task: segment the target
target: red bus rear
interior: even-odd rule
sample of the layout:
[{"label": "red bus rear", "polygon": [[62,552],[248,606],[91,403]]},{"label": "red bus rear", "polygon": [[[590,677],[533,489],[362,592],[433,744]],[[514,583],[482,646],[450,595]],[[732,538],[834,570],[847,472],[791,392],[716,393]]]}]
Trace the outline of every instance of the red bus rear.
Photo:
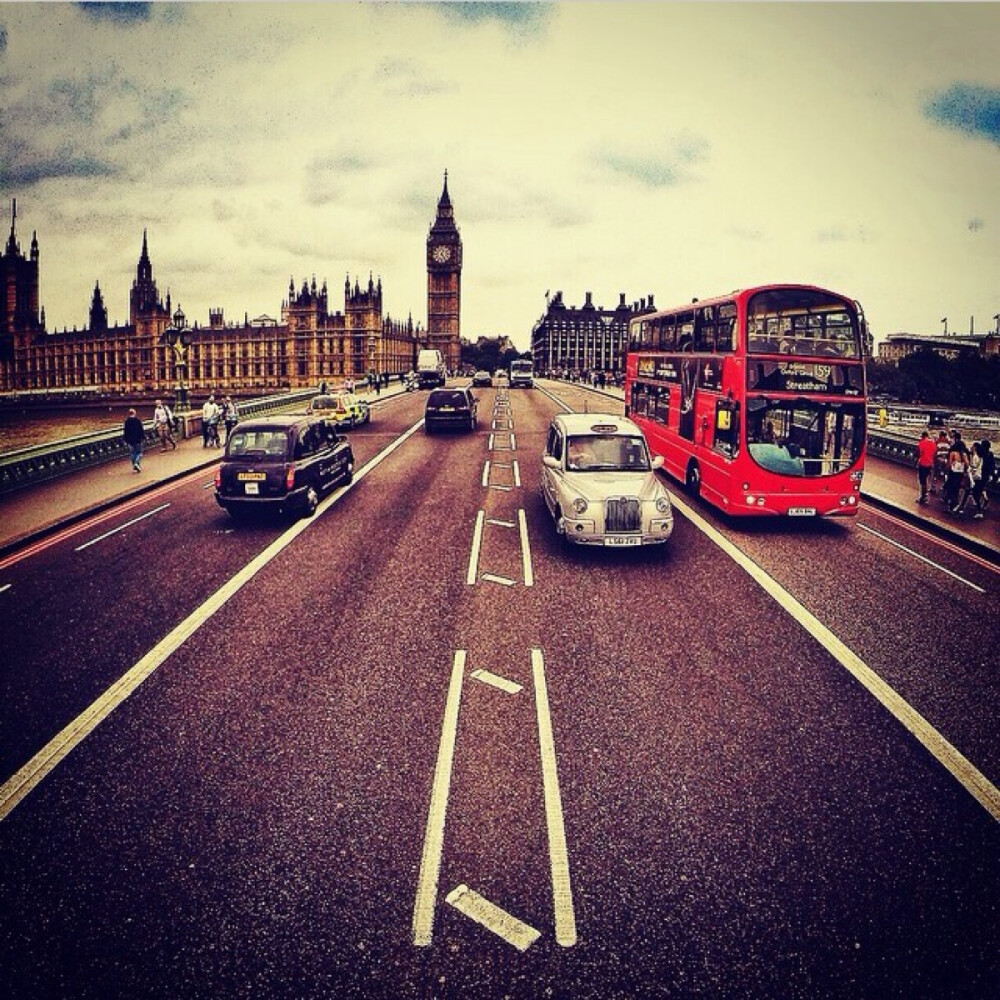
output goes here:
[{"label": "red bus rear", "polygon": [[866,440],[866,410],[864,360],[867,333],[861,308],[850,298],[814,286],[773,284],[744,290],[725,296],[637,316],[631,320],[625,383],[625,412],[643,429],[652,451],[663,455],[667,473],[727,513],[735,515],[854,516],[858,509]]}]

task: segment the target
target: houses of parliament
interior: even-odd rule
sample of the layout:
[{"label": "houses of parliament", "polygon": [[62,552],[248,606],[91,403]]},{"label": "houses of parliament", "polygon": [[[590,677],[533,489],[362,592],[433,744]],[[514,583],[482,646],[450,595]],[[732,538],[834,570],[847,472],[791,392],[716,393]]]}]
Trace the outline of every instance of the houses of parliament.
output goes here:
[{"label": "houses of parliament", "polygon": [[39,292],[39,247],[35,233],[27,257],[22,253],[16,232],[16,201],[12,205],[11,229],[0,266],[0,392],[86,390],[93,392],[171,394],[181,385],[196,392],[220,391],[258,394],[273,390],[306,388],[374,374],[393,376],[412,370],[419,348],[439,348],[452,371],[459,363],[462,245],[444,175],[444,185],[427,239],[427,326],[392,319],[383,312],[383,284],[370,276],[366,285],[345,280],[343,312],[330,312],[327,284],[290,282],[279,320],[263,317],[238,324],[226,323],[222,309],[210,309],[208,326],[189,326],[181,308],[172,311],[169,292],[164,302],[157,289],[145,231],[129,302],[129,323],[110,327],[99,282],[95,285],[86,329],[47,333]]}]

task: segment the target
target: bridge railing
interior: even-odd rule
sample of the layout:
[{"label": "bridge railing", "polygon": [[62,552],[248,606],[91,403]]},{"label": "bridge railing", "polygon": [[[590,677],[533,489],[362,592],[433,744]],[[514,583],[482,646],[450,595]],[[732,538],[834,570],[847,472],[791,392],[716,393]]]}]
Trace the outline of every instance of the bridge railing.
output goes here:
[{"label": "bridge railing", "polygon": [[[128,446],[123,438],[121,428],[92,432],[59,441],[18,450],[0,455],[0,494],[45,481],[76,471],[125,457],[128,453]],[[301,390],[239,403],[241,419],[285,411],[303,406],[316,394],[316,390]],[[183,437],[200,435],[202,420],[200,412],[193,411],[176,415],[181,425]],[[145,444],[153,444],[158,440],[151,420],[143,423]]]}]

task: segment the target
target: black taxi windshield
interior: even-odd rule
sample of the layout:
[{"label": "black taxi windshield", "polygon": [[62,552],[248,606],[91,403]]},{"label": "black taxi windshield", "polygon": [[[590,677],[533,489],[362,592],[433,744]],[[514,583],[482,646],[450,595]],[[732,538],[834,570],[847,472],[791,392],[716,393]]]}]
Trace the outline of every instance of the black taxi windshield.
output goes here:
[{"label": "black taxi windshield", "polygon": [[747,310],[747,344],[750,352],[814,357],[861,358],[861,339],[857,313],[845,300],[815,289],[786,289],[759,292],[749,300]]},{"label": "black taxi windshield", "polygon": [[576,435],[568,438],[566,457],[566,467],[568,471],[618,471],[623,472],[650,471],[649,453],[643,438],[623,435],[591,435]]},{"label": "black taxi windshield", "polygon": [[764,469],[778,474],[801,477],[818,477],[836,474],[852,467],[861,455],[865,439],[865,410],[862,402],[823,402],[804,399],[786,400],[771,400],[765,397],[747,399],[746,435],[748,452],[757,465]]}]

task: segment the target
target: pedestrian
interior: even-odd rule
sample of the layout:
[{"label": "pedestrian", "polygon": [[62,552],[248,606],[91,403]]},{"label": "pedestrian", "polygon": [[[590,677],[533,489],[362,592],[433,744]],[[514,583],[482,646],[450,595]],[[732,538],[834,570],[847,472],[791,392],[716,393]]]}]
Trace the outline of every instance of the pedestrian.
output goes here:
[{"label": "pedestrian", "polygon": [[936,455],[936,443],[931,439],[928,431],[924,429],[917,446],[917,467],[920,492],[917,503],[926,503],[933,475]]},{"label": "pedestrian", "polygon": [[137,474],[141,472],[142,451],[145,431],[143,425],[134,408],[130,408],[123,424],[123,437],[129,447],[130,458],[133,469]]},{"label": "pedestrian", "polygon": [[214,399],[214,394],[210,394],[202,408],[202,424],[203,448],[219,445],[218,425],[220,417],[220,410]]},{"label": "pedestrian", "polygon": [[173,414],[167,404],[158,399],[155,401],[154,418],[154,427],[161,443],[161,451],[165,452],[169,447],[175,450],[177,446],[173,436]]},{"label": "pedestrian", "polygon": [[944,495],[944,486],[947,475],[947,460],[950,449],[950,442],[946,432],[943,428],[939,433],[935,445],[936,450],[933,479],[930,490],[931,495],[936,492],[935,487],[940,487],[942,496]]},{"label": "pedestrian", "polygon": [[226,432],[226,444],[232,432],[238,422],[239,416],[238,408],[236,403],[231,396],[227,395],[224,400],[223,409],[223,416]]},{"label": "pedestrian", "polygon": [[976,506],[975,519],[981,519],[983,515],[982,499],[984,492],[984,484],[982,478],[982,469],[983,461],[980,443],[975,441],[971,448],[966,475],[962,483],[962,494],[956,513],[963,513],[971,496]]},{"label": "pedestrian", "polygon": [[982,488],[980,511],[976,514],[977,518],[982,516],[982,512],[988,508],[989,500],[988,487],[995,477],[996,467],[995,456],[991,449],[991,442],[984,438],[980,443],[980,452],[982,460],[981,476]]},{"label": "pedestrian", "polygon": [[958,507],[960,490],[968,472],[968,449],[961,437],[961,432],[956,429],[953,433],[953,439],[947,458],[947,471],[945,485],[945,501],[950,512],[955,513]]}]

